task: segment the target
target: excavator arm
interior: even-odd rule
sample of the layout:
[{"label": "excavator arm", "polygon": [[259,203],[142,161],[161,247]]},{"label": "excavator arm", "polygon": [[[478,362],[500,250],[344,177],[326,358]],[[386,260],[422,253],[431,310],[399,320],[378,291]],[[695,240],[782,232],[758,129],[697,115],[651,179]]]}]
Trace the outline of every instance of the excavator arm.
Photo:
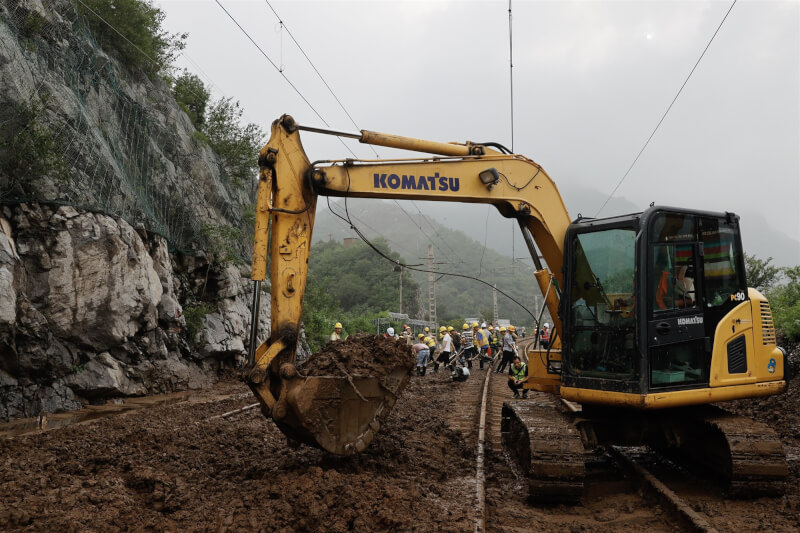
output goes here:
[{"label": "excavator arm", "polygon": [[[318,161],[311,163],[301,145],[300,129],[339,135],[345,134],[300,127],[286,114],[272,124],[270,140],[260,153],[252,279],[256,282],[252,324],[257,325],[258,300],[269,264],[271,288],[271,335],[256,349],[256,327],[252,327],[250,360],[246,380],[261,403],[264,414],[272,417],[288,437],[340,454],[357,453],[367,446],[377,428],[377,416],[386,408],[387,396],[376,383],[361,383],[360,390],[376,390],[373,396],[349,398],[346,385],[329,380],[300,377],[295,363],[317,197],[322,196],[442,201],[493,204],[504,217],[517,219],[537,269],[536,276],[554,323],[553,332],[560,332],[557,294],[552,281],[562,283],[563,242],[570,219],[556,186],[544,170],[529,158],[496,150],[493,145],[440,143],[365,131],[353,136],[365,143],[429,153],[434,156],[414,159]],[[549,268],[542,267],[536,245]],[[391,382],[401,388],[398,375]],[[388,395],[392,404],[396,390]]]}]

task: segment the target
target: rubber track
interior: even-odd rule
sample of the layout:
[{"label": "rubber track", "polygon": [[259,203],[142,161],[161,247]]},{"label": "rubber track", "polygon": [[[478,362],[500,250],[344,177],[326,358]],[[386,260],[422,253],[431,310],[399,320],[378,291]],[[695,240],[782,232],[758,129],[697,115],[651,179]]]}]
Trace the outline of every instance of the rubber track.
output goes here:
[{"label": "rubber track", "polygon": [[583,491],[585,472],[584,450],[580,434],[566,414],[562,412],[559,402],[551,394],[532,392],[528,400],[510,401],[503,403],[502,437],[504,447],[528,477],[529,485],[529,500],[539,503],[576,503],[580,501]]},{"label": "rubber track", "polygon": [[785,485],[789,472],[785,454],[780,440],[776,432],[767,425],[742,416],[735,415],[721,409],[713,409],[709,414],[703,417],[705,424],[724,438],[730,451],[730,461],[716,464],[718,471],[730,481],[729,495],[736,497],[770,496],[781,495],[785,492]]}]

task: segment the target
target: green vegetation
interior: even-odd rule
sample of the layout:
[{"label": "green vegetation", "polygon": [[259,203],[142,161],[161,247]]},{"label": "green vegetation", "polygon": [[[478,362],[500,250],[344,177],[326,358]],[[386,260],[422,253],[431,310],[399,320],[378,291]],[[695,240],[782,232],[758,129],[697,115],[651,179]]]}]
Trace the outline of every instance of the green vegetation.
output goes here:
[{"label": "green vegetation", "polygon": [[214,311],[215,309],[211,304],[205,303],[198,303],[200,304],[185,306],[183,309],[186,325],[187,337],[190,342],[194,342],[196,336],[201,330],[205,316]]},{"label": "green vegetation", "polygon": [[[375,332],[375,327],[371,319],[388,316],[388,310],[397,310],[399,303],[399,272],[394,272],[392,265],[361,242],[346,247],[337,242],[325,242],[314,245],[311,257],[302,318],[305,328],[307,341],[314,352],[325,344],[336,322],[342,322],[345,336],[360,332]],[[403,309],[415,309],[419,307],[419,286],[407,272],[403,271]],[[391,251],[385,240],[377,239],[372,243],[388,256],[400,261],[400,255]]]},{"label": "green vegetation", "polygon": [[215,261],[221,263],[226,263],[231,262],[238,263],[242,262],[241,256],[243,237],[241,230],[225,224],[219,225],[204,223],[202,227],[201,232],[206,241],[206,250],[214,255]]},{"label": "green vegetation", "polygon": [[[541,305],[542,295],[533,275],[531,264],[521,259],[514,261],[489,249],[482,253],[483,241],[479,242],[460,231],[448,228],[434,221],[423,221],[420,214],[410,214],[428,232],[436,245],[436,261],[444,263],[436,267],[438,271],[478,277],[490,283],[496,283],[498,290],[502,290],[527,307],[533,314],[538,315]],[[353,220],[363,231],[367,229],[359,221],[379,231],[388,239],[394,249],[401,251],[410,263],[424,263],[429,241],[399,208],[390,203],[372,200],[349,199],[349,209],[360,221]],[[466,315],[490,320],[493,316],[493,288],[471,279],[452,276],[436,276],[437,320],[443,324],[458,323]],[[326,228],[315,232],[316,239],[332,237],[338,239],[351,236],[352,232],[325,210],[317,214],[316,228]],[[534,318],[519,306],[498,292],[498,307],[500,318],[508,319],[517,326],[532,327]],[[423,289],[424,313],[419,313],[419,308],[403,305],[404,312],[411,309],[410,316],[427,320],[427,274],[423,272],[411,272],[411,276]],[[343,205],[330,202],[337,211],[344,212]],[[316,258],[318,240],[312,248],[312,261]],[[465,210],[473,210],[472,205],[464,205]],[[526,255],[518,247],[517,256]],[[545,312],[544,321],[549,321],[549,315]],[[406,298],[406,287],[404,283],[404,301]],[[435,226],[437,234],[430,231]],[[373,232],[367,230],[370,239]]]},{"label": "green vegetation", "polygon": [[[780,268],[771,264],[772,257],[763,260],[749,254],[745,253],[745,259],[746,273],[748,286],[755,288],[766,295],[769,300],[776,329],[783,333],[791,341],[800,341],[800,266]],[[786,283],[782,282],[784,277]]]},{"label": "green vegetation", "polygon": [[172,91],[175,98],[181,108],[189,117],[197,130],[202,130],[205,124],[205,119],[206,109],[210,96],[209,92],[202,81],[199,77],[185,70],[182,74],[172,82]]},{"label": "green vegetation", "polygon": [[179,77],[171,81],[172,91],[177,103],[187,114],[197,130],[193,136],[198,142],[208,144],[218,156],[221,162],[223,171],[231,184],[238,188],[247,185],[254,185],[258,169],[256,156],[264,143],[265,133],[258,125],[251,123],[242,126],[243,110],[240,103],[230,98],[222,98],[209,105],[210,94],[201,79],[185,70]]},{"label": "green vegetation", "polygon": [[203,131],[207,138],[210,145],[220,158],[223,168],[231,183],[238,187],[253,184],[258,171],[257,155],[264,142],[265,133],[257,125],[252,123],[242,126],[241,119],[243,112],[239,102],[235,102],[230,98],[221,98],[210,106]]},{"label": "green vegetation", "polygon": [[790,341],[800,341],[800,266],[781,268],[782,274],[788,279],[784,285],[776,285],[768,294],[776,328],[783,333]]},{"label": "green vegetation", "polygon": [[131,69],[141,70],[151,77],[158,74],[171,65],[178,52],[184,48],[187,34],[169,34],[161,27],[165,16],[164,12],[154,6],[147,0],[78,0],[75,5],[78,11],[85,19],[97,41],[108,51],[112,52]]},{"label": "green vegetation", "polygon": [[21,29],[23,35],[28,38],[32,38],[40,33],[44,26],[46,21],[44,17],[36,10],[31,10],[28,14],[23,22]]},{"label": "green vegetation", "polygon": [[48,97],[44,97],[40,103],[33,99],[28,103],[0,103],[0,124],[4,124],[0,131],[0,189],[25,196],[32,177],[47,175],[64,180],[68,175],[68,167],[57,145],[51,130],[44,120],[44,104]]},{"label": "green vegetation", "polygon": [[744,255],[745,260],[746,276],[748,286],[755,288],[761,292],[765,292],[773,287],[780,277],[782,270],[778,267],[770,264],[773,258],[771,257],[764,260],[758,258],[745,252]]}]

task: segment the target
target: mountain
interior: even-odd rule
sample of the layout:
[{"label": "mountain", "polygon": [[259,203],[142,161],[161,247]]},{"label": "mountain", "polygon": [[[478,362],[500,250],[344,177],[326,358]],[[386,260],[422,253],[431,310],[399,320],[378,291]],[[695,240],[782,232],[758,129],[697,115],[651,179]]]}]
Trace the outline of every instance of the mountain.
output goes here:
[{"label": "mountain", "polygon": [[[416,268],[427,269],[428,245],[433,245],[435,255],[437,316],[440,322],[460,320],[467,316],[480,316],[487,319],[493,318],[492,284],[518,302],[514,302],[508,297],[498,293],[498,308],[500,317],[521,325],[533,323],[532,314],[537,316],[541,303],[541,296],[530,265],[503,255],[457,229],[452,229],[434,220],[429,214],[428,203],[418,202],[419,211],[413,203],[404,203],[402,209],[395,202],[357,199],[347,199],[347,209],[354,225],[369,239],[384,237],[393,250],[400,254],[402,262]],[[355,238],[357,233],[325,207],[318,210],[315,226],[314,242]],[[427,302],[428,280],[426,272],[413,272],[422,289],[421,302]],[[330,201],[332,210],[344,216],[344,200]],[[387,262],[386,276],[397,276],[391,264]],[[418,318],[427,318],[427,313],[420,309],[415,313]],[[460,208],[480,212],[481,207],[470,206]],[[313,268],[314,256],[312,252],[310,260]],[[459,276],[471,276],[481,281]],[[427,312],[427,304],[421,305]],[[448,276],[447,272],[458,276]]]}]

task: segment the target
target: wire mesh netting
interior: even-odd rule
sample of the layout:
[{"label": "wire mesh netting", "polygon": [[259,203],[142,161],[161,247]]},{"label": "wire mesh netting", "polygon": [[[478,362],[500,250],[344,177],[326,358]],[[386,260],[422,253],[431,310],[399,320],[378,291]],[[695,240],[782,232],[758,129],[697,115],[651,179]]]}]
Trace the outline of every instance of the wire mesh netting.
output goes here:
[{"label": "wire mesh netting", "polygon": [[129,71],[96,42],[85,20],[70,0],[0,0],[0,161],[0,204],[39,202],[70,205],[115,216],[165,237],[173,249],[187,252],[214,247],[214,239],[224,233],[239,257],[249,261],[252,225],[245,214],[253,198],[255,179],[245,185],[227,178],[219,160],[176,103],[165,81]]}]

